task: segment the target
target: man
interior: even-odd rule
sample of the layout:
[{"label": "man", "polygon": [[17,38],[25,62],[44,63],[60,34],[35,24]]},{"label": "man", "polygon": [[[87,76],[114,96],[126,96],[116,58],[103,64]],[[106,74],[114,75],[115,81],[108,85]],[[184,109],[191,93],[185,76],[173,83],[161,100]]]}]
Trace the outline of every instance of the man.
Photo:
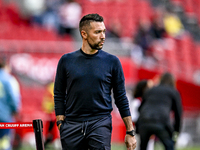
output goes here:
[{"label": "man", "polygon": [[[20,97],[19,86],[17,81],[14,77],[10,75],[9,70],[9,68],[6,61],[7,60],[5,56],[1,55],[0,58],[0,122],[12,122],[14,118],[13,119],[13,115],[19,112],[20,104],[21,104]],[[11,140],[13,136],[13,132],[9,129],[0,129],[0,149],[7,150],[11,150],[12,148],[11,144]]]},{"label": "man", "polygon": [[[142,102],[140,108],[139,106],[139,111],[140,115],[138,120],[137,123],[138,131],[140,135],[140,150],[146,150],[149,139],[151,135],[156,135],[160,140],[163,144],[165,148],[165,150],[174,150],[174,145],[176,141],[178,133],[180,132],[181,122],[182,111],[181,98],[178,92],[175,88],[175,81],[173,76],[169,73],[164,73],[161,77],[160,84],[145,91],[142,98]],[[172,113],[174,114],[174,118],[170,118]],[[175,138],[176,136],[176,139],[172,139]]]},{"label": "man", "polygon": [[136,141],[130,112],[129,105],[126,95],[124,84],[124,76],[120,62],[118,58],[101,50],[105,40],[105,33],[106,29],[102,17],[97,14],[87,14],[80,20],[79,27],[80,33],[82,37],[82,48],[76,51],[62,56],[58,63],[54,89],[55,112],[56,114],[57,124],[60,131],[61,141],[63,150],[111,150],[111,140],[112,122],[111,113],[112,109],[111,90],[113,90],[115,101],[126,127],[127,133],[125,137],[125,142],[128,149],[131,150],[135,149],[136,145]]}]

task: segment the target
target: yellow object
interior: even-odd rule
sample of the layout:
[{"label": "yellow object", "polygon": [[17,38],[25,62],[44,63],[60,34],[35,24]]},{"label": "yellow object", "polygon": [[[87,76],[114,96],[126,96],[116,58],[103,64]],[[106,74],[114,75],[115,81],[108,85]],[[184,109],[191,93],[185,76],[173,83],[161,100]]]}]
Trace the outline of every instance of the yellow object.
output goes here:
[{"label": "yellow object", "polygon": [[0,150],[8,149],[10,146],[10,137],[8,136],[3,136],[0,140]]},{"label": "yellow object", "polygon": [[179,18],[176,16],[172,14],[168,15],[167,14],[164,18],[164,24],[166,32],[170,35],[174,37],[179,35],[183,28],[183,26]]},{"label": "yellow object", "polygon": [[47,92],[45,93],[44,98],[42,103],[42,107],[43,111],[47,113],[51,113],[54,112],[54,104],[53,93],[54,83],[53,82],[49,84],[48,84],[47,88]]}]

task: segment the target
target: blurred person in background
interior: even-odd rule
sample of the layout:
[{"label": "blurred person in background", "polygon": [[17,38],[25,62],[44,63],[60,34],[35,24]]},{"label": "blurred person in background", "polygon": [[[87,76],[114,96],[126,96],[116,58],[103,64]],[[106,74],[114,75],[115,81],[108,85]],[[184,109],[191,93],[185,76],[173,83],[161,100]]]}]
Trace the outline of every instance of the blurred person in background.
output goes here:
[{"label": "blurred person in background", "polygon": [[[181,99],[179,92],[176,90],[175,85],[175,80],[172,74],[168,73],[164,73],[161,77],[160,82],[160,84],[147,90],[144,94],[142,98],[142,102],[139,108],[139,114],[140,114],[138,119],[137,124],[138,129],[137,130],[140,136],[140,150],[146,150],[147,146],[150,136],[155,135],[163,144],[166,150],[174,150],[175,143],[178,135],[180,131],[181,125],[182,110]],[[172,112],[174,116],[172,118]]]},{"label": "blurred person in background", "polygon": [[59,21],[58,16],[58,9],[60,5],[62,0],[18,0],[18,5],[20,9],[20,17],[30,21],[31,25],[36,26],[40,26],[47,30],[51,31],[52,30],[56,32],[58,32],[58,25]]},{"label": "blurred person in background", "polygon": [[139,66],[141,66],[139,65],[145,66],[148,68],[154,67],[156,64],[157,60],[155,57],[153,52],[152,51],[152,47],[154,40],[152,36],[152,29],[151,31],[152,24],[150,20],[148,19],[143,19],[139,20],[138,30],[137,31],[133,38],[133,45],[131,51],[131,57],[134,62]]},{"label": "blurred person in background", "polygon": [[[144,79],[142,80],[137,82],[134,88],[133,89],[133,98],[130,102],[130,107],[132,115],[131,114],[133,123],[135,125],[136,129],[136,133],[138,133],[137,121],[139,116],[138,108],[140,107],[142,99],[142,95],[143,96],[145,91],[153,87],[156,83],[151,79]],[[150,138],[147,148],[147,150],[153,150],[154,148],[154,138],[152,135],[152,138]]]},{"label": "blurred person in background", "polygon": [[59,27],[59,23],[58,10],[61,3],[61,0],[46,0],[45,3],[45,10],[43,14],[42,15],[42,26],[46,29],[50,31],[52,30],[56,32],[58,32]]},{"label": "blurred person in background", "polygon": [[[155,76],[151,79],[145,79],[138,81],[132,91],[132,93],[133,101],[132,99],[130,106],[132,114],[133,112],[132,119],[132,120],[135,125],[138,119],[139,115],[138,109],[141,104],[142,98],[145,92],[149,89],[157,85],[159,81],[159,76],[157,75]],[[137,132],[137,129],[136,130]]]},{"label": "blurred person in background", "polygon": [[152,18],[151,33],[154,40],[163,40],[167,35],[164,25],[163,17],[164,13],[164,9],[161,5],[160,7],[156,7],[155,10],[154,14]]},{"label": "blurred person in background", "polygon": [[142,48],[143,57],[145,58],[145,57],[149,56],[150,49],[152,42],[153,38],[152,40],[151,29],[151,21],[147,19],[141,19],[139,22],[139,24],[137,32],[133,39],[134,43],[138,45]]},{"label": "blurred person in background", "polygon": [[168,35],[174,38],[179,38],[183,35],[184,31],[184,27],[181,21],[178,16],[174,13],[173,12],[169,7],[168,10],[167,8],[163,17],[164,25],[166,31]]},{"label": "blurred person in background", "polygon": [[166,33],[163,22],[162,20],[158,18],[154,18],[152,22],[151,31],[153,33],[151,33],[154,40],[162,40],[165,36],[166,38]]},{"label": "blurred person in background", "polygon": [[64,1],[60,6],[58,10],[59,22],[59,34],[63,36],[64,35],[69,35],[76,39],[76,31],[78,31],[78,27],[79,21],[81,18],[82,13],[82,9],[81,5],[74,0],[64,0]]},{"label": "blurred person in background", "polygon": [[42,105],[42,109],[47,115],[45,125],[44,135],[45,139],[44,145],[45,149],[49,146],[48,145],[53,143],[55,139],[59,137],[59,135],[56,124],[56,120],[54,108],[53,90],[54,86],[54,82],[52,81],[53,82],[49,82],[46,86],[46,91],[45,91],[43,100]]},{"label": "blurred person in background", "polygon": [[[7,63],[7,60],[5,56],[1,55],[0,58],[0,122],[13,122],[14,120],[14,115],[16,115],[19,111],[21,103],[21,101],[19,85],[16,79],[10,73],[10,69]],[[14,134],[13,130],[9,129],[0,129],[0,149],[3,150],[10,150],[12,149],[12,145],[11,144],[13,139]]]},{"label": "blurred person in background", "polygon": [[24,16],[23,17],[29,18],[32,25],[42,25],[43,21],[43,15],[45,11],[45,0],[22,0],[20,3],[21,10],[20,8],[20,10],[22,14],[20,14]]},{"label": "blurred person in background", "polygon": [[164,26],[163,17],[163,9],[165,8],[161,7],[157,7],[156,9],[155,7],[155,12],[152,18],[151,33],[153,41],[152,44],[151,51],[152,55],[157,62],[158,60],[158,62],[163,59],[163,54],[167,47],[167,33]]},{"label": "blurred person in background", "polygon": [[103,17],[97,14],[89,14],[80,19],[79,28],[82,39],[82,47],[77,51],[63,55],[59,61],[57,68],[54,90],[54,94],[55,110],[58,128],[60,132],[61,141],[63,150],[105,150],[111,150],[112,115],[111,117],[112,105],[111,93],[112,88],[116,106],[119,108],[118,109],[126,127],[126,131],[125,142],[127,149],[132,150],[136,148],[136,144],[135,133],[131,118],[131,115],[125,89],[124,76],[121,64],[117,57],[102,50],[105,39],[105,35],[106,29],[104,23]]},{"label": "blurred person in background", "polygon": [[132,93],[133,93],[133,99],[130,103],[130,107],[132,114],[132,120],[134,124],[135,124],[139,116],[139,114],[138,109],[141,103],[142,99],[142,97],[145,91],[150,88],[154,86],[154,84],[152,80],[150,78],[149,80],[145,79],[144,80],[138,81],[135,86]]}]

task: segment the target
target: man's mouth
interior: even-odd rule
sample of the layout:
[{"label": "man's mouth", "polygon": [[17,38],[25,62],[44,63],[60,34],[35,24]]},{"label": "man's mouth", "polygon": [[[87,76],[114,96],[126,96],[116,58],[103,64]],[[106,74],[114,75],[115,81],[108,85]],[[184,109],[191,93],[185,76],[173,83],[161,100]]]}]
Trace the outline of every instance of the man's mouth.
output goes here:
[{"label": "man's mouth", "polygon": [[104,43],[104,41],[101,41],[99,44],[103,45]]}]

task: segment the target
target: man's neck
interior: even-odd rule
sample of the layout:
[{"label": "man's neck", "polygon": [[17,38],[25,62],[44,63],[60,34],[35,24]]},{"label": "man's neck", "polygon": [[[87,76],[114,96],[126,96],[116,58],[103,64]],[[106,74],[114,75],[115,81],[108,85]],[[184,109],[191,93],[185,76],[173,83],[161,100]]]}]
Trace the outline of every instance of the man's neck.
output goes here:
[{"label": "man's neck", "polygon": [[98,50],[88,48],[84,48],[82,45],[82,48],[81,48],[83,52],[90,55],[94,54],[98,52]]}]

